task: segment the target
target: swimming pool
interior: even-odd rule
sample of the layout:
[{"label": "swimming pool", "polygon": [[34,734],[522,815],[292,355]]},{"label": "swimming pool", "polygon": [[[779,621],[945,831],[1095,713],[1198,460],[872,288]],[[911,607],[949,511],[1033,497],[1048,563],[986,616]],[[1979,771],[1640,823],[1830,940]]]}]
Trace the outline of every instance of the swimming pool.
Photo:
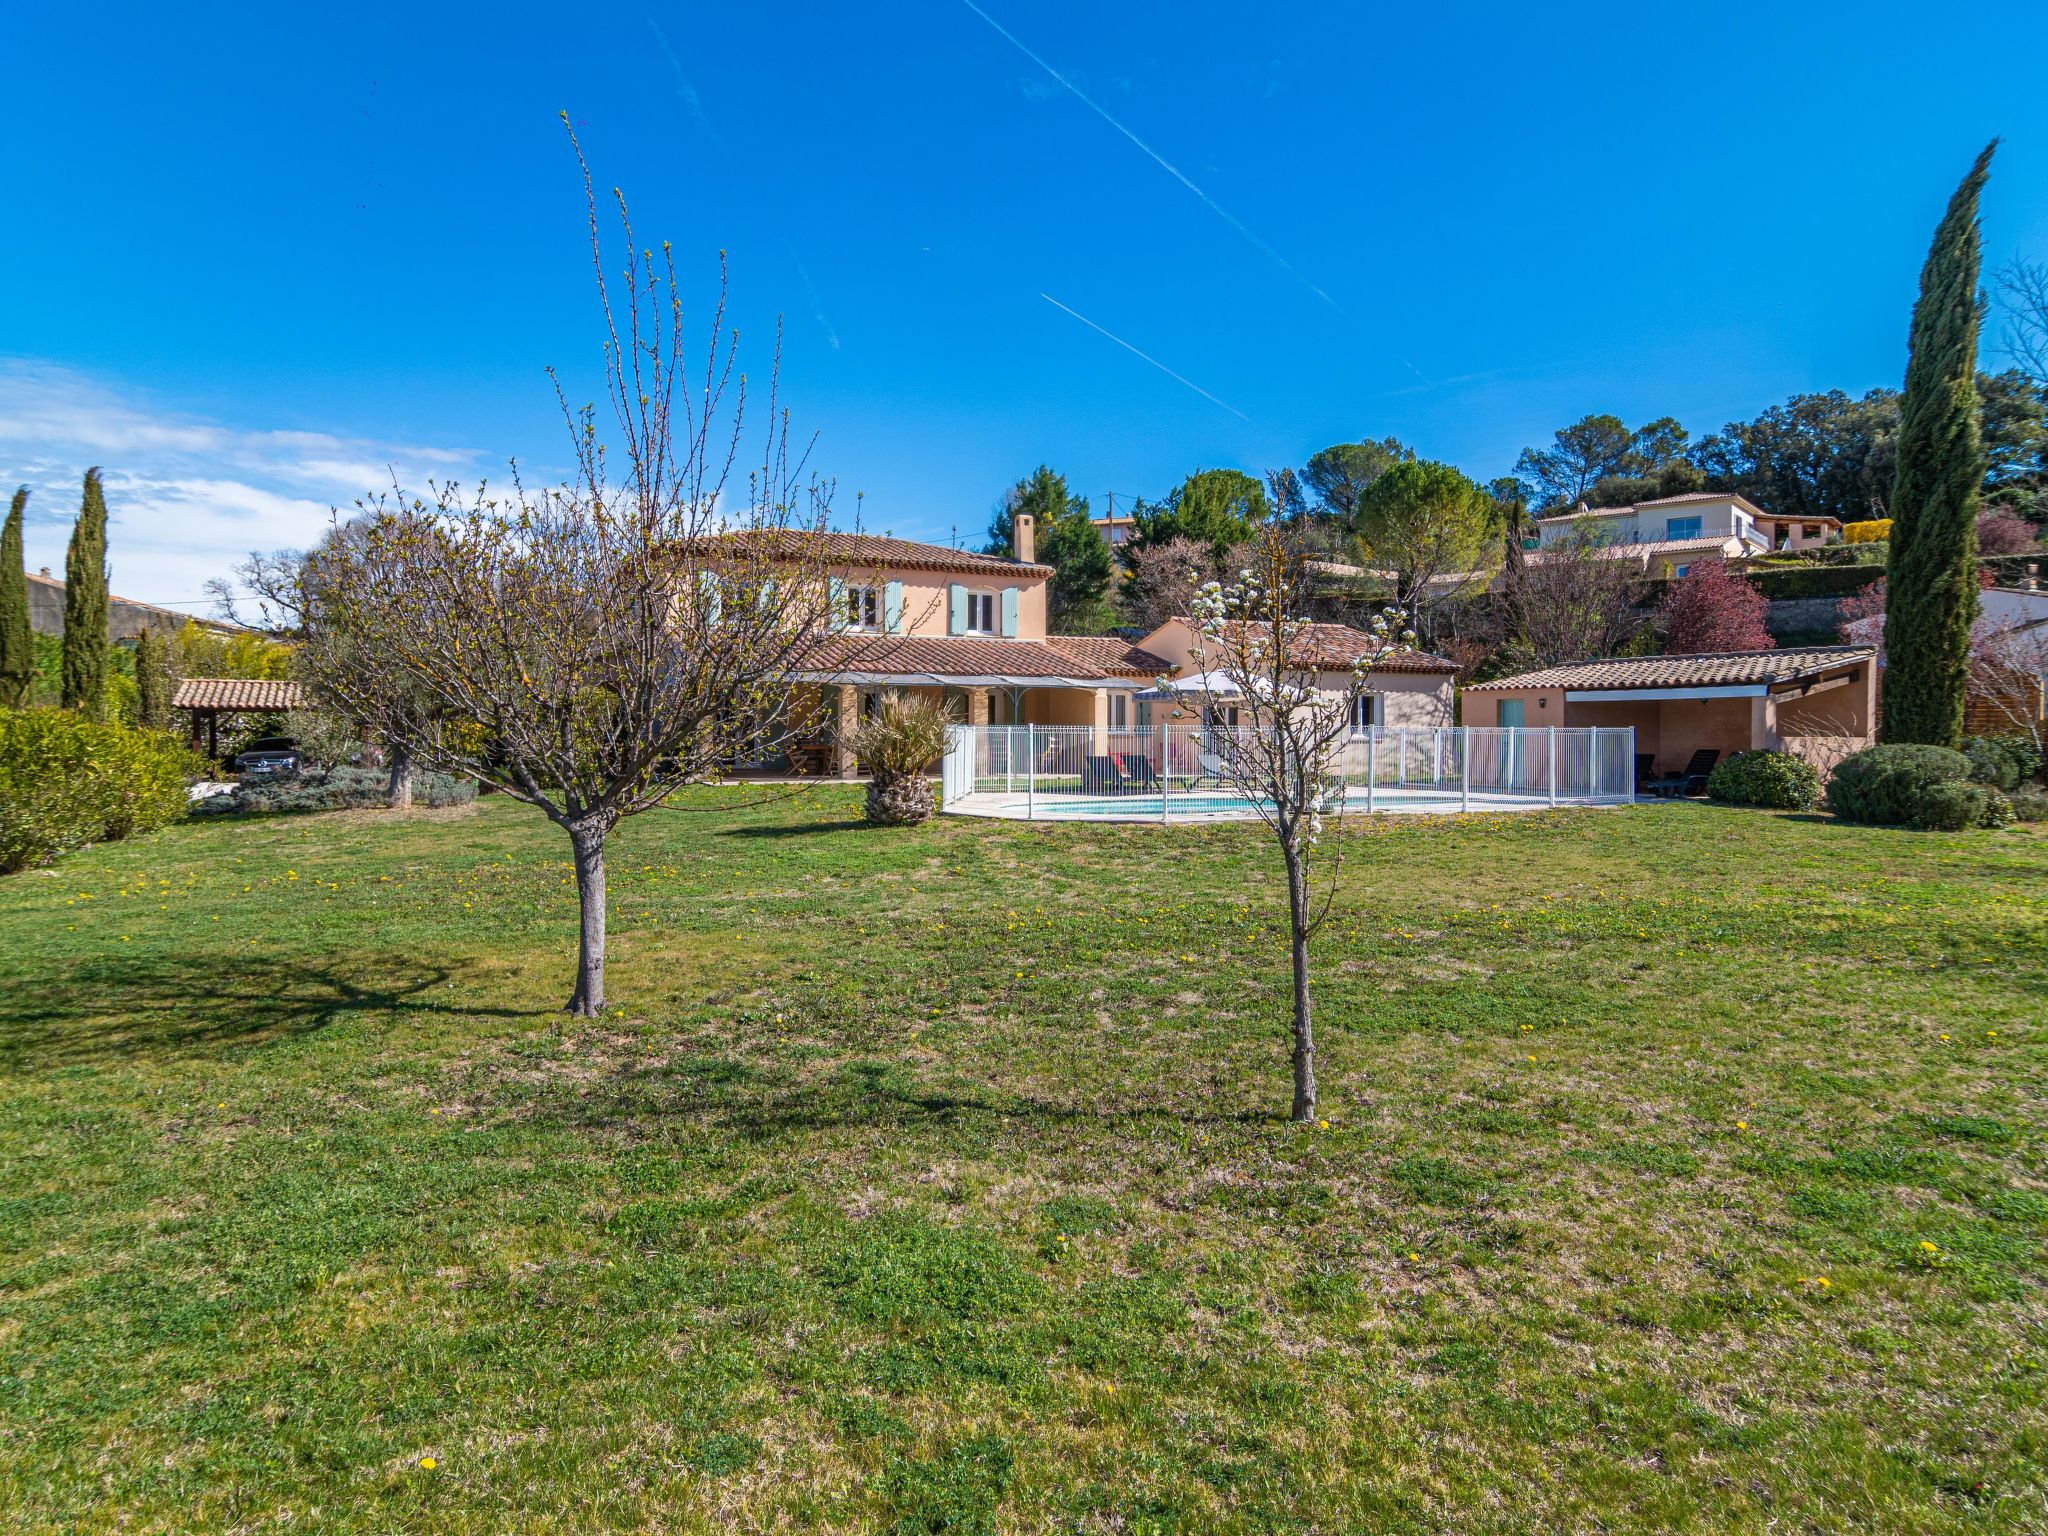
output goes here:
[{"label": "swimming pool", "polygon": [[1169,807],[1161,795],[1140,795],[1100,798],[1037,797],[1035,815],[1045,819],[1074,818],[1086,819],[1165,820],[1195,819],[1206,816],[1255,814],[1262,803],[1246,797],[1202,793],[1171,796]]}]

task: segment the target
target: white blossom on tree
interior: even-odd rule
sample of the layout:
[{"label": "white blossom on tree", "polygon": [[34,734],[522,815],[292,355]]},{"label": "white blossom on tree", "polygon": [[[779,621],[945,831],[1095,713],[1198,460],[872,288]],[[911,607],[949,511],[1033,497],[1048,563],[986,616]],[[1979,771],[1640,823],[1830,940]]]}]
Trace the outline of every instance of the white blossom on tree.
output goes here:
[{"label": "white blossom on tree", "polygon": [[1372,621],[1369,644],[1334,679],[1305,610],[1307,594],[1279,527],[1267,526],[1254,541],[1252,557],[1229,583],[1211,581],[1195,597],[1193,619],[1202,641],[1190,656],[1197,671],[1209,673],[1211,697],[1236,706],[1239,724],[1213,733],[1212,749],[1221,762],[1220,779],[1251,803],[1278,843],[1286,873],[1292,973],[1293,1120],[1312,1121],[1316,1115],[1315,1055],[1308,956],[1308,943],[1326,920],[1337,889],[1344,849],[1331,824],[1346,806],[1344,756],[1358,702],[1380,661],[1415,640],[1392,609]]}]

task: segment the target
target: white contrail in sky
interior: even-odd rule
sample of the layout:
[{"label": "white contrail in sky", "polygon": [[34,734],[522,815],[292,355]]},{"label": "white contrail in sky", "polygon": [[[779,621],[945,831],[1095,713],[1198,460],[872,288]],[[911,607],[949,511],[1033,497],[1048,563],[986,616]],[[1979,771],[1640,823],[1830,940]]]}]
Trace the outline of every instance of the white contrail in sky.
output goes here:
[{"label": "white contrail in sky", "polygon": [[1180,170],[1083,91],[996,21],[973,0],[962,0],[963,4],[1005,39],[1176,179],[1246,239],[1332,308],[1343,310],[1326,292],[1308,279],[1275,250]]},{"label": "white contrail in sky", "polygon": [[1142,359],[1199,395],[1244,420],[1250,420],[1247,416],[1149,355],[1048,294],[1041,292],[1041,298]]}]

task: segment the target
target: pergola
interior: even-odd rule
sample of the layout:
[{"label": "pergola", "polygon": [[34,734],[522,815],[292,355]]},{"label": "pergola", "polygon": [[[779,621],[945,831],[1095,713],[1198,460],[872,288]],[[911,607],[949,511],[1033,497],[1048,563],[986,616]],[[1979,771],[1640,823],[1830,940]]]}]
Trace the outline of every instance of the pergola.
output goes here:
[{"label": "pergola", "polygon": [[272,679],[190,678],[179,681],[172,700],[172,709],[187,711],[190,723],[189,736],[193,748],[200,749],[203,735],[206,756],[217,759],[218,728],[221,717],[251,714],[279,714],[303,707],[302,687],[296,682]]}]

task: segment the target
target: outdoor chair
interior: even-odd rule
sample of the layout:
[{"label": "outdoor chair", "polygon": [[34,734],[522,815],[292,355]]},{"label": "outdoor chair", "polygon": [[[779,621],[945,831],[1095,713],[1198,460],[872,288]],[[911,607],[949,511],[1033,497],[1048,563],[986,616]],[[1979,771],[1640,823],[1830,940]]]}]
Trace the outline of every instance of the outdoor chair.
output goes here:
[{"label": "outdoor chair", "polygon": [[1633,788],[1635,794],[1640,795],[1648,792],[1649,783],[1654,777],[1654,753],[1636,753],[1634,757],[1634,767]]},{"label": "outdoor chair", "polygon": [[1720,755],[1718,749],[1702,748],[1694,752],[1685,769],[1680,773],[1666,775],[1653,779],[1648,786],[1651,793],[1665,797],[1673,797],[1705,793],[1707,779]]},{"label": "outdoor chair", "polygon": [[1114,754],[1111,760],[1120,772],[1122,786],[1141,791],[1159,792],[1163,787],[1149,759],[1138,753]]},{"label": "outdoor chair", "polygon": [[1227,764],[1221,755],[1212,752],[1198,751],[1196,755],[1197,764],[1200,771],[1191,786],[1198,788],[1208,785],[1220,788],[1224,787]]},{"label": "outdoor chair", "polygon": [[1091,755],[1086,760],[1083,777],[1083,789],[1085,793],[1098,794],[1124,788],[1125,776],[1114,755]]}]

